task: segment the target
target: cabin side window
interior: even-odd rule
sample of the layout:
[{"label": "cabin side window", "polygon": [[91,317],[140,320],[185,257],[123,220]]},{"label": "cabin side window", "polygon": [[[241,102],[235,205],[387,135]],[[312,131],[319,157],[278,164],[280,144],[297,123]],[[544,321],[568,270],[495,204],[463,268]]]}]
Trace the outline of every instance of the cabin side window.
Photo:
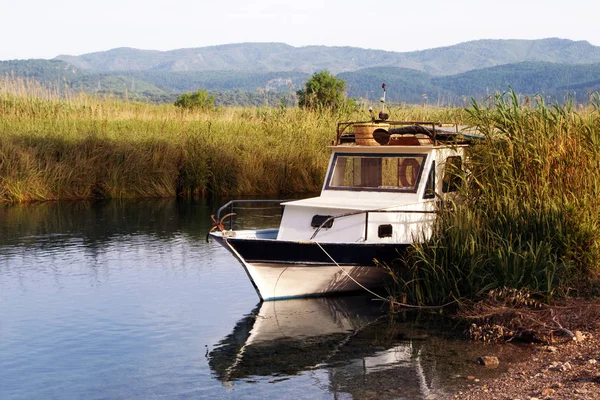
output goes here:
[{"label": "cabin side window", "polygon": [[442,183],[442,192],[446,193],[451,192],[457,191],[460,187],[463,181],[462,160],[461,156],[451,156],[446,159],[444,170],[444,175]]},{"label": "cabin side window", "polygon": [[425,155],[420,154],[388,155],[340,155],[336,156],[327,186],[328,189],[349,190],[368,190],[391,191],[416,192],[424,165]]},{"label": "cabin side window", "polygon": [[435,198],[435,160],[434,160],[431,165],[431,166],[426,184],[425,189],[425,191],[423,197],[424,199],[428,199]]}]

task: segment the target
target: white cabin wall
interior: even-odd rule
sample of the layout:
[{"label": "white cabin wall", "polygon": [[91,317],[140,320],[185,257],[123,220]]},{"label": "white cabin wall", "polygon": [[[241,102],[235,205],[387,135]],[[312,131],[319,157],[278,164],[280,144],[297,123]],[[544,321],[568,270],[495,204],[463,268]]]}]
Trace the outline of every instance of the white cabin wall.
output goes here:
[{"label": "white cabin wall", "polygon": [[[369,212],[368,217],[368,231],[364,231],[367,220],[366,213],[337,218],[331,228],[322,228],[314,239],[319,242],[330,243],[353,243],[365,241],[365,234],[368,243],[412,243],[416,238],[429,237],[436,214],[424,213]],[[316,229],[311,226],[311,222],[314,215],[328,215],[333,216],[356,211],[351,209],[314,208],[310,207],[288,205],[285,208],[277,238],[278,240],[301,241],[309,241]],[[378,233],[379,225],[391,224],[393,230],[392,237],[379,238]],[[429,204],[422,203],[395,209],[420,210],[429,210],[433,207]]]},{"label": "white cabin wall", "polygon": [[[421,241],[423,237],[428,238],[430,237],[435,218],[435,214],[425,213],[369,213],[369,223],[367,235],[367,242],[372,243],[412,243],[416,240]],[[378,235],[379,225],[391,224],[393,230],[392,237],[388,237],[380,238]]]},{"label": "white cabin wall", "polygon": [[[351,212],[354,210],[341,209],[321,208],[287,205],[285,207],[278,235],[277,240],[304,241],[310,240],[316,229],[311,226],[312,216],[319,215],[336,215]],[[321,242],[339,243],[358,242],[364,235],[364,215],[354,215],[334,220],[332,229],[322,228],[315,239]]]}]

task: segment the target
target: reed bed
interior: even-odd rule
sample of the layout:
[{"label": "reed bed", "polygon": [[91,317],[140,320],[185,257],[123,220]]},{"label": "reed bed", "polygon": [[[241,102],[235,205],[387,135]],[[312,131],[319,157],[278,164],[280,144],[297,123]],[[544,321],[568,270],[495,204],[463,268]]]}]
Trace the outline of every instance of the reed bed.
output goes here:
[{"label": "reed bed", "polygon": [[396,283],[392,290],[397,298],[406,298],[417,304],[439,305],[455,300],[484,298],[491,290],[507,288],[526,291],[544,300],[576,293],[595,294],[600,270],[600,113],[595,102],[577,112],[572,104],[547,106],[541,100],[534,106],[520,105],[516,94],[496,95],[486,107],[474,102],[468,110],[467,122],[486,134],[486,139],[471,148],[461,199],[451,210],[443,211],[431,239],[423,243],[416,243],[412,251],[391,270]]},{"label": "reed bed", "polygon": [[322,149],[331,139],[331,121],[318,115],[306,115],[294,110],[274,110],[228,109],[215,112],[182,112],[172,106],[131,103],[80,96],[69,99],[46,99],[35,96],[19,96],[3,92],[0,96],[0,200],[11,202],[69,199],[145,197],[166,197],[181,194],[271,194],[281,192],[317,190],[327,157]]},{"label": "reed bed", "polygon": [[167,108],[160,113],[153,107],[119,104],[121,109],[110,103],[94,103],[70,104],[35,102],[27,105],[17,104],[18,109],[7,110],[6,103],[2,104],[0,151],[0,199],[19,202],[38,200],[143,197],[165,197],[180,194],[268,194],[301,190],[317,190],[327,158],[322,149],[331,140],[330,123],[325,119],[316,117],[309,120],[292,112],[275,115],[271,113],[245,115],[243,111],[231,121],[229,115],[180,113]]},{"label": "reed bed", "polygon": [[[352,119],[369,119],[367,109],[338,111],[310,111],[294,108],[221,108],[214,111],[187,111],[173,106],[120,101],[108,98],[96,98],[57,87],[47,88],[30,81],[6,77],[0,80],[0,202],[17,202],[110,198],[165,197],[180,195],[218,196],[287,194],[319,191],[329,156],[328,147],[334,138],[337,121]],[[398,108],[390,110],[393,117],[421,119],[426,111],[419,107],[414,109]],[[436,120],[462,114],[462,110],[432,109],[430,113]]]}]

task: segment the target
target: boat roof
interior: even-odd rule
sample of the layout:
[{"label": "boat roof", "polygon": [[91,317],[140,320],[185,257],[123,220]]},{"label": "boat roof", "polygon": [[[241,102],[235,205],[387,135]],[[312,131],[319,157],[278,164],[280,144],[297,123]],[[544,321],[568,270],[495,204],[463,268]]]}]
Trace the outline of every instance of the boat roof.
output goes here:
[{"label": "boat roof", "polygon": [[[411,206],[415,204],[414,197],[414,193],[396,193],[396,196],[380,196],[382,193],[370,192],[354,192],[352,198],[344,197],[342,202],[338,196],[322,196],[299,200],[289,201],[284,203],[286,206],[291,205],[301,207],[354,210],[359,211],[375,210],[400,209],[404,206]],[[378,194],[377,199],[372,195]]]}]

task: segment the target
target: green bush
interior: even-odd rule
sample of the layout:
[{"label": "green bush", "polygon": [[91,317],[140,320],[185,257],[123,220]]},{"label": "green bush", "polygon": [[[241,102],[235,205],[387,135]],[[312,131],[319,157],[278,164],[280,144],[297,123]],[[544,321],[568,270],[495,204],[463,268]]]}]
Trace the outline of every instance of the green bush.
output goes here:
[{"label": "green bush", "polygon": [[347,102],[345,94],[346,88],[346,84],[344,80],[335,77],[328,71],[322,71],[316,73],[307,81],[303,90],[297,91],[298,99],[298,103],[300,107],[312,109],[320,109],[324,108],[331,109],[338,109],[344,106]]},{"label": "green bush", "polygon": [[205,90],[198,90],[193,93],[185,93],[179,96],[173,105],[186,109],[212,110],[214,107],[215,96],[210,94]]}]

